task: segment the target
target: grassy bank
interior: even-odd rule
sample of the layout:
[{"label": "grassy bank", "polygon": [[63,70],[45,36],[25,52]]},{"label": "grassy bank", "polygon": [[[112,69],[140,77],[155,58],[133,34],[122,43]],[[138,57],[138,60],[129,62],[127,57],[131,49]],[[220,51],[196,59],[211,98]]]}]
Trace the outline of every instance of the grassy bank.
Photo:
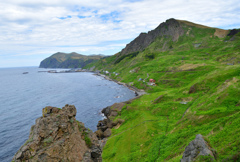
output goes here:
[{"label": "grassy bank", "polygon": [[[93,65],[100,70],[107,70],[111,72],[110,77],[119,81],[132,84],[137,88],[146,90],[149,93],[125,106],[122,111],[116,118],[124,119],[126,121],[118,128],[112,128],[112,135],[108,140],[103,152],[103,161],[180,161],[185,148],[195,137],[198,134],[202,134],[209,142],[212,148],[216,150],[218,154],[218,161],[230,161],[239,160],[240,152],[240,128],[239,126],[240,120],[240,43],[239,38],[240,34],[230,37],[218,38],[215,34],[217,29],[209,28],[199,28],[195,26],[191,26],[184,25],[185,34],[174,42],[169,38],[163,37],[158,38],[143,51],[119,57],[117,55],[101,60]],[[155,80],[156,86],[152,86],[147,84],[150,78]],[[113,72],[120,73],[114,76]]]}]

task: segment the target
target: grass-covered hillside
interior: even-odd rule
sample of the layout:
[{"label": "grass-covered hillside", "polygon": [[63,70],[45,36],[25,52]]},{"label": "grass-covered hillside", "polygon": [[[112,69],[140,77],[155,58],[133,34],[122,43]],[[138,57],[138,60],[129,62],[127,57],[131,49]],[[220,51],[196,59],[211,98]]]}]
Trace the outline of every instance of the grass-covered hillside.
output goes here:
[{"label": "grass-covered hillside", "polygon": [[101,55],[94,55],[88,56],[82,55],[74,52],[67,54],[69,53],[65,53],[59,52],[57,53],[56,53],[47,58],[42,61],[41,62],[39,67],[42,68],[81,68],[89,64],[89,63],[93,63],[104,57]]},{"label": "grass-covered hillside", "polygon": [[[108,140],[104,148],[103,155],[103,160],[111,162],[116,161],[122,162],[127,161],[180,161],[186,146],[194,139],[197,134],[202,134],[209,143],[213,149],[217,151],[218,157],[218,161],[240,161],[240,33],[229,34],[231,31],[212,28],[184,21],[177,20],[184,33],[179,36],[177,40],[173,40],[174,35],[166,35],[157,37],[145,49],[126,54],[119,53],[111,57],[101,60],[94,64],[98,70],[109,70],[111,78],[123,82],[132,84],[137,88],[146,90],[147,94],[129,104],[126,104],[115,120],[119,118],[126,120],[119,128],[112,128],[112,135]],[[156,86],[148,85],[149,79],[155,79]],[[113,72],[120,73],[117,76]]]}]

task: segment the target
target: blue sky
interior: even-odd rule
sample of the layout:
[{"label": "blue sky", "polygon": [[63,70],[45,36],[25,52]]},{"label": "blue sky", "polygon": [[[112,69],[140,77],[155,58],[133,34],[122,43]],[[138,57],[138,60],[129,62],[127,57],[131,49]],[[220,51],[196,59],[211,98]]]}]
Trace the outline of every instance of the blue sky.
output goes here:
[{"label": "blue sky", "polygon": [[223,0],[203,0],[199,1],[187,0],[98,0],[70,0],[66,1],[58,0],[7,0],[0,3],[0,67],[39,66],[40,61],[54,53],[59,52],[76,52],[82,54],[100,54],[111,55],[118,52],[142,32],[146,32],[155,28],[161,23],[171,18],[186,20],[213,27],[224,28],[222,29],[240,28],[240,5],[239,0],[231,0],[227,1]]}]

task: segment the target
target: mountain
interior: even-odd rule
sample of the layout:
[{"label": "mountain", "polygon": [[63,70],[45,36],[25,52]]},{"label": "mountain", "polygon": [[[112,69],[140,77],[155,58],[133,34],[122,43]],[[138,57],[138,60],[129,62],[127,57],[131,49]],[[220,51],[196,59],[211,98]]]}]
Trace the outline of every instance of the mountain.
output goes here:
[{"label": "mountain", "polygon": [[[165,22],[161,23],[158,27],[151,31],[141,34],[131,42],[120,52],[110,57],[104,58],[94,63],[87,65],[88,68],[93,67],[97,70],[104,72],[109,71],[108,75],[111,79],[125,83],[146,91],[146,95],[141,96],[130,102],[125,102],[121,108],[122,109],[111,106],[112,111],[120,110],[120,112],[115,113],[116,117],[111,117],[111,121],[124,120],[123,124],[112,128],[112,134],[107,142],[102,155],[103,161],[155,161],[159,162],[164,161],[178,161],[190,158],[199,161],[210,161],[214,160],[221,161],[240,161],[240,143],[239,139],[240,133],[240,75],[240,29],[225,30],[206,26],[187,21],[170,19]],[[199,148],[193,151],[190,149],[199,133],[207,143],[203,144],[212,150],[212,156],[198,156]],[[191,155],[191,151],[197,153]]]},{"label": "mountain", "polygon": [[83,55],[73,52],[68,54],[66,53],[58,52],[47,58],[42,61],[41,62],[39,67],[42,68],[82,68],[88,64],[91,63],[95,62],[104,57],[103,55],[93,55],[87,56]]},{"label": "mountain", "polygon": [[[186,28],[190,27],[194,27],[210,29],[210,27],[205,26],[197,24],[192,23],[187,21],[178,20],[171,18],[173,19],[166,20],[168,21],[162,23],[155,29],[146,33],[142,33],[125,47],[121,52],[121,55],[127,55],[127,54],[139,51],[142,51],[152,43],[159,37],[167,39],[170,41],[174,42],[178,41],[179,37],[182,36],[188,32],[190,32],[191,28],[189,29]],[[228,32],[226,30],[216,29],[216,31],[214,34],[214,36],[223,37],[225,37]]]}]

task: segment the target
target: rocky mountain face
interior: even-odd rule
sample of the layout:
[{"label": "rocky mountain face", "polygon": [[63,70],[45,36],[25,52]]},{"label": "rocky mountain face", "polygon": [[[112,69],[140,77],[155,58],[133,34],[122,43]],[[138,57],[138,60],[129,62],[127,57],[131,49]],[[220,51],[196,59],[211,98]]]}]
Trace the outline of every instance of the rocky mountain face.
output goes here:
[{"label": "rocky mountain face", "polygon": [[154,42],[155,39],[160,36],[168,37],[172,39],[172,41],[177,41],[179,37],[180,36],[184,34],[184,31],[179,21],[178,21],[174,19],[170,19],[165,22],[161,23],[157,28],[147,33],[142,33],[136,38],[133,41],[126,45],[126,47],[121,51],[120,55],[126,55],[135,52],[141,51],[143,50],[153,42]]},{"label": "rocky mountain face", "polygon": [[39,67],[42,68],[82,68],[88,64],[95,62],[104,57],[103,55],[93,55],[87,56],[83,55],[73,52],[69,54],[65,53],[58,52],[47,58],[42,61],[41,62]]},{"label": "rocky mountain face", "polygon": [[24,161],[34,162],[37,161],[49,161],[53,162],[64,161],[101,161],[102,144],[94,133],[88,129],[85,128],[83,123],[79,122],[75,119],[76,114],[76,110],[75,106],[71,105],[67,105],[61,109],[48,106],[42,110],[42,117],[36,119],[36,124],[32,126],[30,133],[29,138],[26,142],[13,157],[13,161],[17,162]]}]

